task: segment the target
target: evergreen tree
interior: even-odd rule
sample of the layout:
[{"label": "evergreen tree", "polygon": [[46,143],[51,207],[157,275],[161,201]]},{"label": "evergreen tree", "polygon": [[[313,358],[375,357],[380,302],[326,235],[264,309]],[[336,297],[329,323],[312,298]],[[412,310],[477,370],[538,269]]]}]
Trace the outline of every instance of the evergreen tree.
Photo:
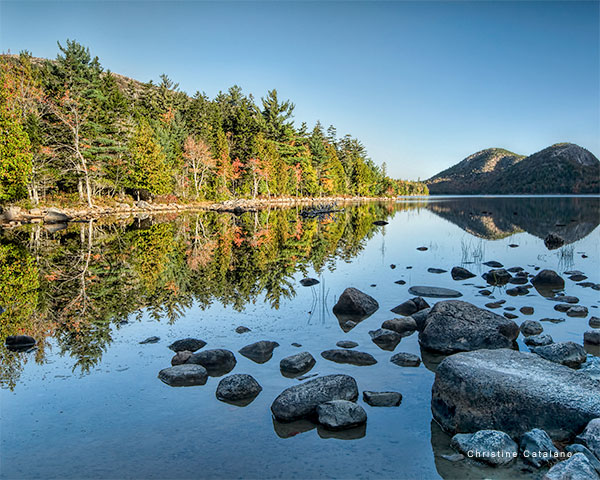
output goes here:
[{"label": "evergreen tree", "polygon": [[32,158],[30,141],[26,133],[23,129],[17,118],[9,113],[3,101],[0,105],[0,201],[11,201],[23,198],[27,195],[27,187],[29,182],[32,169]]}]

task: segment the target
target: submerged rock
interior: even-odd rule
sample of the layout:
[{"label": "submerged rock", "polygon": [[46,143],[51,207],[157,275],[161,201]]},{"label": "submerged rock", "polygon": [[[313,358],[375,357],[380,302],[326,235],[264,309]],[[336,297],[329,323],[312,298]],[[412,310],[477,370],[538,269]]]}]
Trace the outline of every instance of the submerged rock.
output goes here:
[{"label": "submerged rock", "polygon": [[526,433],[521,437],[519,446],[522,456],[526,462],[538,468],[549,465],[555,462],[560,452],[554,445],[551,439],[545,431],[541,429],[536,428]]},{"label": "submerged rock", "polygon": [[416,355],[404,352],[402,352],[392,356],[389,361],[399,366],[408,367],[417,367],[421,364],[421,359]]},{"label": "submerged rock", "polygon": [[319,405],[317,408],[317,415],[319,423],[329,429],[334,430],[348,429],[365,423],[367,419],[366,411],[359,405],[347,400],[332,400]]},{"label": "submerged rock", "polygon": [[552,362],[561,364],[573,368],[579,368],[581,364],[586,361],[586,352],[582,346],[573,342],[562,342],[558,343],[554,343],[549,345],[532,348],[532,352]]},{"label": "submerged rock", "polygon": [[224,378],[220,381],[216,390],[216,396],[219,400],[233,402],[243,400],[252,399],[258,395],[262,390],[262,388],[258,382],[250,375],[246,374],[234,374]]},{"label": "submerged rock", "polygon": [[236,333],[241,334],[246,333],[252,331],[247,327],[243,326],[239,326],[235,328]]},{"label": "submerged rock", "polygon": [[299,374],[303,374],[309,371],[315,365],[316,361],[312,355],[308,352],[303,352],[283,358],[280,362],[280,370],[285,373],[295,375]]},{"label": "submerged rock", "polygon": [[511,348],[519,333],[519,327],[512,321],[487,310],[481,309],[467,302],[455,300],[440,301],[434,306],[428,316],[425,328],[419,335],[419,342],[422,348],[433,352],[445,354],[482,349]]},{"label": "submerged rock", "polygon": [[139,344],[153,344],[158,342],[159,340],[160,342],[160,337],[155,336],[151,336],[142,341],[139,342]]},{"label": "submerged rock", "polygon": [[600,395],[589,395],[600,390],[600,382],[568,367],[550,362],[534,354],[507,349],[483,350],[452,355],[443,360],[438,367],[432,391],[432,412],[435,420],[448,432],[473,431],[491,428],[503,431],[515,438],[534,428],[542,428],[555,440],[564,441],[573,438],[593,419],[600,416]]},{"label": "submerged rock", "polygon": [[430,307],[425,300],[421,297],[414,297],[391,309],[392,312],[400,315],[409,316],[419,311]]},{"label": "submerged rock", "polygon": [[169,385],[178,387],[185,386],[203,385],[206,383],[208,376],[206,369],[200,365],[184,364],[186,365],[178,365],[163,369],[159,372],[158,377],[160,380]]},{"label": "submerged rock", "polygon": [[202,340],[193,338],[187,338],[181,339],[176,341],[167,347],[175,352],[186,351],[194,352],[202,348],[206,345],[206,342]]},{"label": "submerged rock", "polygon": [[579,298],[574,296],[566,295],[559,295],[552,298],[550,299],[553,301],[571,304],[576,304],[579,302]]},{"label": "submerged rock", "polygon": [[452,268],[451,273],[452,279],[458,281],[465,280],[477,276],[468,270],[462,267],[460,267],[456,266]]},{"label": "submerged rock", "polygon": [[463,296],[460,292],[455,290],[446,288],[429,286],[414,286],[409,288],[409,293],[415,295],[422,297],[433,298],[457,298]]},{"label": "submerged rock", "polygon": [[592,465],[583,453],[576,453],[568,459],[558,463],[549,470],[544,476],[542,480],[600,480],[600,476],[595,470]]},{"label": "submerged rock", "polygon": [[456,450],[471,459],[495,466],[503,466],[509,464],[517,458],[518,454],[518,446],[507,434],[501,431],[493,430],[481,430],[472,434],[455,434],[451,441],[451,446]]},{"label": "submerged rock", "polygon": [[300,284],[305,287],[308,287],[316,285],[320,283],[319,280],[312,278],[305,278],[301,280],[300,279]]},{"label": "submerged rock", "polygon": [[347,340],[337,341],[336,346],[343,348],[349,349],[357,347],[359,344],[356,342]]},{"label": "submerged rock", "polygon": [[280,345],[276,342],[263,340],[251,344],[246,346],[239,350],[239,353],[247,358],[248,358],[256,363],[262,364],[265,363],[272,358],[273,352],[275,348]]},{"label": "submerged rock", "polygon": [[379,307],[378,303],[374,298],[363,292],[355,288],[350,287],[344,290],[333,309],[334,314],[340,314],[364,316],[372,315]]},{"label": "submerged rock", "polygon": [[584,342],[585,344],[594,345],[600,345],[600,331],[596,330],[590,330],[592,331],[588,331],[584,332],[584,337],[583,335]]},{"label": "submerged rock", "polygon": [[493,261],[488,261],[483,263],[483,264],[492,268],[502,268],[503,266],[503,264],[497,261],[495,261],[491,260]]},{"label": "submerged rock", "polygon": [[211,350],[206,350],[193,354],[188,360],[186,364],[197,364],[203,366],[207,371],[209,376],[222,376],[231,371],[235,366],[237,362],[234,355],[231,351],[223,349],[215,349]]},{"label": "submerged rock", "polygon": [[8,350],[13,351],[19,351],[28,350],[36,345],[36,341],[33,337],[25,335],[15,335],[11,336],[7,336],[5,340],[5,345]]},{"label": "submerged rock", "polygon": [[579,318],[585,317],[588,315],[588,311],[587,307],[578,305],[576,305],[569,308],[566,312],[567,316],[572,317],[581,317]]},{"label": "submerged rock", "polygon": [[360,366],[364,366],[376,364],[377,360],[371,355],[367,353],[353,350],[337,349],[330,349],[332,350],[327,350],[321,353],[322,358],[338,363],[350,364]]},{"label": "submerged rock", "polygon": [[593,328],[600,328],[600,318],[595,316],[592,316],[589,320],[589,326]]},{"label": "submerged rock", "polygon": [[443,269],[431,267],[426,270],[430,273],[439,274],[445,273],[448,271]]},{"label": "submerged rock", "polygon": [[316,410],[318,406],[326,402],[334,400],[344,400],[355,401],[358,397],[358,390],[356,382],[353,378],[347,375],[329,375],[321,377],[296,385],[285,390],[276,398],[271,406],[271,410],[277,421],[288,422],[304,418],[314,418],[316,415]]},{"label": "submerged rock", "polygon": [[402,395],[398,392],[385,392],[363,391],[363,400],[369,405],[375,407],[384,407],[399,406],[402,400]]}]

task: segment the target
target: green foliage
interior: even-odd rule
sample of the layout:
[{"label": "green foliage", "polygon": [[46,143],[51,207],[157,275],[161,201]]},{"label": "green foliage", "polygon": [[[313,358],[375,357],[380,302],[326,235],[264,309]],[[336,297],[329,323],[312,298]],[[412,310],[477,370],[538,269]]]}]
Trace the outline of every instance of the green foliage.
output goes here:
[{"label": "green foliage", "polygon": [[152,128],[147,123],[142,122],[138,127],[129,148],[129,153],[131,160],[131,169],[129,172],[129,187],[139,190],[144,189],[154,194],[158,195],[167,194],[171,189],[171,176],[168,167],[165,154],[156,140]]},{"label": "green foliage", "polygon": [[0,201],[13,201],[26,197],[27,193],[27,187],[32,171],[32,160],[31,145],[27,134],[17,119],[17,118],[10,114],[4,104],[0,104]]}]

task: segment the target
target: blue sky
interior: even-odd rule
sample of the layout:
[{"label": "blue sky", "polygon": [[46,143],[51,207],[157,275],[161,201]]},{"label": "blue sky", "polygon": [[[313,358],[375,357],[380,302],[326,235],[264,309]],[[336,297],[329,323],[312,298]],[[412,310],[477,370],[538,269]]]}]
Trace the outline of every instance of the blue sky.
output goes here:
[{"label": "blue sky", "polygon": [[26,48],[36,56],[54,58],[57,53],[56,40],[74,39],[89,47],[105,68],[147,82],[165,72],[187,92],[204,91],[211,97],[235,84],[259,98],[272,88],[296,104],[295,122],[334,124],[340,134],[349,133],[361,139],[376,163],[386,162],[391,176],[423,180],[480,149],[497,145],[527,155],[556,142],[571,141],[600,154],[599,2],[288,2],[112,1],[44,2],[0,0],[0,51],[16,53]]}]

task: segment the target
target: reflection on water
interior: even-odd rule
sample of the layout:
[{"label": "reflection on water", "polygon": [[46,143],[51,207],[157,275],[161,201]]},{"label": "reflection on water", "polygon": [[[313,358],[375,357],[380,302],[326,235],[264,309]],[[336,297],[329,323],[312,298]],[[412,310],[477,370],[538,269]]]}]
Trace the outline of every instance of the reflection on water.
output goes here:
[{"label": "reflection on water", "polygon": [[551,232],[556,232],[569,244],[583,238],[591,233],[599,224],[600,197],[516,197],[510,198],[478,197],[462,197],[432,202],[426,207],[437,215],[457,225],[462,229],[476,237],[487,239],[500,239],[519,232],[525,232],[543,239]]},{"label": "reflection on water", "polygon": [[[504,286],[491,287],[481,278],[490,260],[527,269],[582,270],[592,284],[600,282],[600,207],[598,198],[434,198],[347,207],[330,218],[303,218],[296,209],[246,213],[240,216],[207,212],[177,216],[111,219],[75,224],[51,231],[37,224],[0,233],[0,336],[31,333],[39,342],[35,351],[11,352],[0,346],[2,411],[0,465],[6,478],[197,478],[200,467],[204,478],[478,478],[532,478],[532,473],[522,462],[501,470],[448,460],[450,437],[431,421],[431,387],[437,365],[445,358],[420,351],[417,334],[403,337],[393,353],[379,348],[367,333],[395,316],[390,310],[412,297],[410,286],[428,285],[455,289],[476,306],[506,300],[496,312],[509,308],[521,318],[514,320],[553,318],[560,322],[543,322],[544,331],[556,340],[581,342],[590,318],[571,318],[554,310],[555,304],[532,289],[528,295],[511,297]],[[400,407],[371,407],[358,397],[369,418],[365,427],[333,433],[306,420],[285,424],[272,420],[270,405],[279,392],[311,375],[346,374],[355,377],[360,391],[398,391],[404,396]],[[211,377],[203,387],[171,388],[156,378],[158,371],[168,366],[173,352],[166,346],[185,336],[206,340],[208,349],[227,349],[237,353],[234,373],[252,374],[264,390],[245,404],[220,402],[214,394],[220,378]],[[355,287],[377,299],[380,308],[366,319],[337,318],[331,309],[346,287]],[[327,361],[319,354],[342,340],[357,342],[356,350],[375,356],[377,364],[361,367]],[[317,360],[307,376],[284,376],[278,367],[281,358],[306,350]],[[598,317],[599,293],[565,276],[565,294],[574,295]],[[237,354],[242,347],[260,340],[275,341],[280,345],[264,364]],[[420,367],[402,368],[390,362],[391,355],[402,352],[419,355],[423,361]],[[541,239],[556,230],[569,244],[549,252]],[[460,264],[477,275],[466,281],[454,281],[448,271]],[[310,287],[300,286],[302,277],[317,278],[320,283]],[[150,336],[161,337],[157,343],[139,344]],[[534,308],[533,315],[522,316],[521,307]],[[36,451],[35,463],[22,452]],[[598,356],[598,349],[587,344],[588,353]],[[389,225],[373,226],[374,220],[387,220]],[[245,334],[235,333],[238,326],[249,327]],[[430,268],[447,270],[442,274],[430,273]],[[518,349],[528,350],[519,337]]]}]

